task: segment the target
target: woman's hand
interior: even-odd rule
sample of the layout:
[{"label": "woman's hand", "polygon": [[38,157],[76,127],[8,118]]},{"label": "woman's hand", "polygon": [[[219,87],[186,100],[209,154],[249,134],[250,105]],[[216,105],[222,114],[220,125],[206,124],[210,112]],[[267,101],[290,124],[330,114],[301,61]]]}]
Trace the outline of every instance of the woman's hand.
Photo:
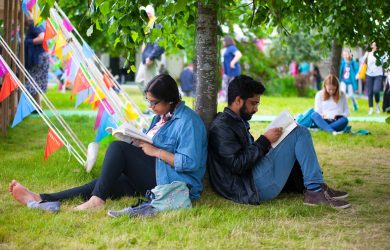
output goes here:
[{"label": "woman's hand", "polygon": [[231,69],[235,69],[235,62],[231,61],[230,66]]},{"label": "woman's hand", "polygon": [[160,149],[157,148],[151,144],[147,142],[141,141],[138,142],[139,147],[141,147],[145,154],[154,157],[158,157],[158,153]]}]

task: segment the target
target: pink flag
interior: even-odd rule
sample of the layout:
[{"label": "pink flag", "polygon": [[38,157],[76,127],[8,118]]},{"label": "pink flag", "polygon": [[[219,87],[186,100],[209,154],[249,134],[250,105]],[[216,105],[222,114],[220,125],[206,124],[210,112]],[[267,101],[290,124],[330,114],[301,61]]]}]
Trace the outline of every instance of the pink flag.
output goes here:
[{"label": "pink flag", "polygon": [[30,0],[26,5],[27,9],[30,11],[31,11],[33,7],[36,3],[36,0]]},{"label": "pink flag", "polygon": [[73,27],[71,23],[65,18],[63,20],[63,24],[67,30],[67,31],[71,32],[73,29]]},{"label": "pink flag", "polygon": [[0,54],[0,77],[2,77],[8,72],[6,67],[3,61],[3,59]]},{"label": "pink flag", "polygon": [[100,104],[99,107],[98,112],[95,123],[94,128],[95,131],[99,126],[102,118],[102,116],[104,112],[104,108],[102,104]]},{"label": "pink flag", "polygon": [[108,102],[106,98],[102,99],[102,101],[105,106],[106,107],[108,112],[111,116],[115,113],[113,109],[109,103]]}]

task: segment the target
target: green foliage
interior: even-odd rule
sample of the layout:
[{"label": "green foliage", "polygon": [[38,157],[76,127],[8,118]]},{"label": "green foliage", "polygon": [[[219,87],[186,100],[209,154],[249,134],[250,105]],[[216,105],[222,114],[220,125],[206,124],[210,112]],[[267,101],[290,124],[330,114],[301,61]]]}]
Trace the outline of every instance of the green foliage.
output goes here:
[{"label": "green foliage", "polygon": [[266,94],[268,95],[275,96],[280,96],[289,97],[298,96],[298,92],[296,87],[295,84],[295,78],[291,76],[286,76],[279,78],[273,79],[265,83],[266,90]]}]

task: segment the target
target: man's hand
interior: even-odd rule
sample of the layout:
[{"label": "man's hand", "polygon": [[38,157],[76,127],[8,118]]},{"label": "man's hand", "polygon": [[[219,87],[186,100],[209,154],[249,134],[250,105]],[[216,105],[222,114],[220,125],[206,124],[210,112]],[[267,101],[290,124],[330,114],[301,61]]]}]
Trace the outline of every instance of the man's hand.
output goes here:
[{"label": "man's hand", "polygon": [[280,137],[283,131],[283,129],[281,128],[272,128],[270,129],[266,132],[265,132],[264,136],[271,142],[269,143],[273,143],[277,141]]},{"label": "man's hand", "polygon": [[146,57],[145,64],[147,65],[151,65],[153,63],[153,59],[152,61],[149,57],[147,59]]},{"label": "man's hand", "polygon": [[160,150],[151,144],[143,141],[139,141],[139,147],[141,147],[145,154],[153,157],[157,157],[158,155],[158,151]]}]

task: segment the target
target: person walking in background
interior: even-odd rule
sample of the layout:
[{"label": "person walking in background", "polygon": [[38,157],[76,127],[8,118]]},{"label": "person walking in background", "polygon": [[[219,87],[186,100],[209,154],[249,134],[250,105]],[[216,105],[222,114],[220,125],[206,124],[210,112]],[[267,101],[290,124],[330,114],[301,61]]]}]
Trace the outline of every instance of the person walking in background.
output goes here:
[{"label": "person walking in background", "polygon": [[315,88],[318,90],[320,90],[322,86],[322,80],[323,80],[318,66],[316,65],[314,65],[313,74],[314,81],[315,85]]},{"label": "person walking in background", "polygon": [[339,132],[344,130],[348,124],[349,109],[346,96],[344,92],[340,91],[339,82],[335,75],[328,75],[325,79],[323,85],[323,89],[316,94],[315,99],[315,104],[314,111],[311,116],[312,119],[316,126],[323,130],[335,135]]},{"label": "person walking in background", "polygon": [[350,50],[344,50],[343,53],[343,59],[341,63],[339,76],[340,82],[340,90],[341,90],[352,100],[354,112],[358,110],[358,107],[357,102],[354,95],[354,91],[358,89],[358,84],[356,78],[359,69],[357,61],[353,59]]},{"label": "person walking in background", "polygon": [[184,68],[180,75],[180,77],[181,89],[185,96],[192,96],[192,98],[195,94],[194,74],[193,73],[193,64],[191,63],[189,63],[187,67]]},{"label": "person walking in background", "polygon": [[[30,12],[26,19],[27,25],[27,32],[25,40],[25,67],[29,73],[38,85],[43,92],[47,91],[48,82],[49,60],[49,56],[43,49],[42,45],[44,38],[44,29],[43,25],[35,26],[31,13]],[[39,94],[33,86],[31,82],[26,81],[26,87],[29,92],[33,97],[36,102],[40,105],[40,98]]]},{"label": "person walking in background", "polygon": [[239,63],[240,58],[242,57],[242,53],[239,51],[235,45],[234,41],[231,37],[227,36],[223,38],[223,44],[224,48],[226,48],[224,53],[223,56],[223,72],[224,72],[222,80],[222,89],[219,96],[219,101],[227,101],[227,93],[229,84],[231,80],[235,77],[240,75],[241,73],[241,67]]},{"label": "person walking in background", "polygon": [[299,73],[298,65],[296,61],[294,60],[292,60],[289,66],[289,68],[291,76],[296,77]]},{"label": "person walking in background", "polygon": [[377,60],[374,54],[377,50],[376,42],[372,42],[371,47],[371,52],[366,52],[366,53],[363,59],[367,64],[366,77],[366,84],[368,93],[369,115],[373,115],[373,99],[375,96],[376,108],[376,113],[380,114],[380,104],[379,106],[380,98],[380,92],[382,88],[383,74],[383,70],[382,65],[386,58],[385,54],[380,60],[380,65],[377,65],[376,62]]}]

